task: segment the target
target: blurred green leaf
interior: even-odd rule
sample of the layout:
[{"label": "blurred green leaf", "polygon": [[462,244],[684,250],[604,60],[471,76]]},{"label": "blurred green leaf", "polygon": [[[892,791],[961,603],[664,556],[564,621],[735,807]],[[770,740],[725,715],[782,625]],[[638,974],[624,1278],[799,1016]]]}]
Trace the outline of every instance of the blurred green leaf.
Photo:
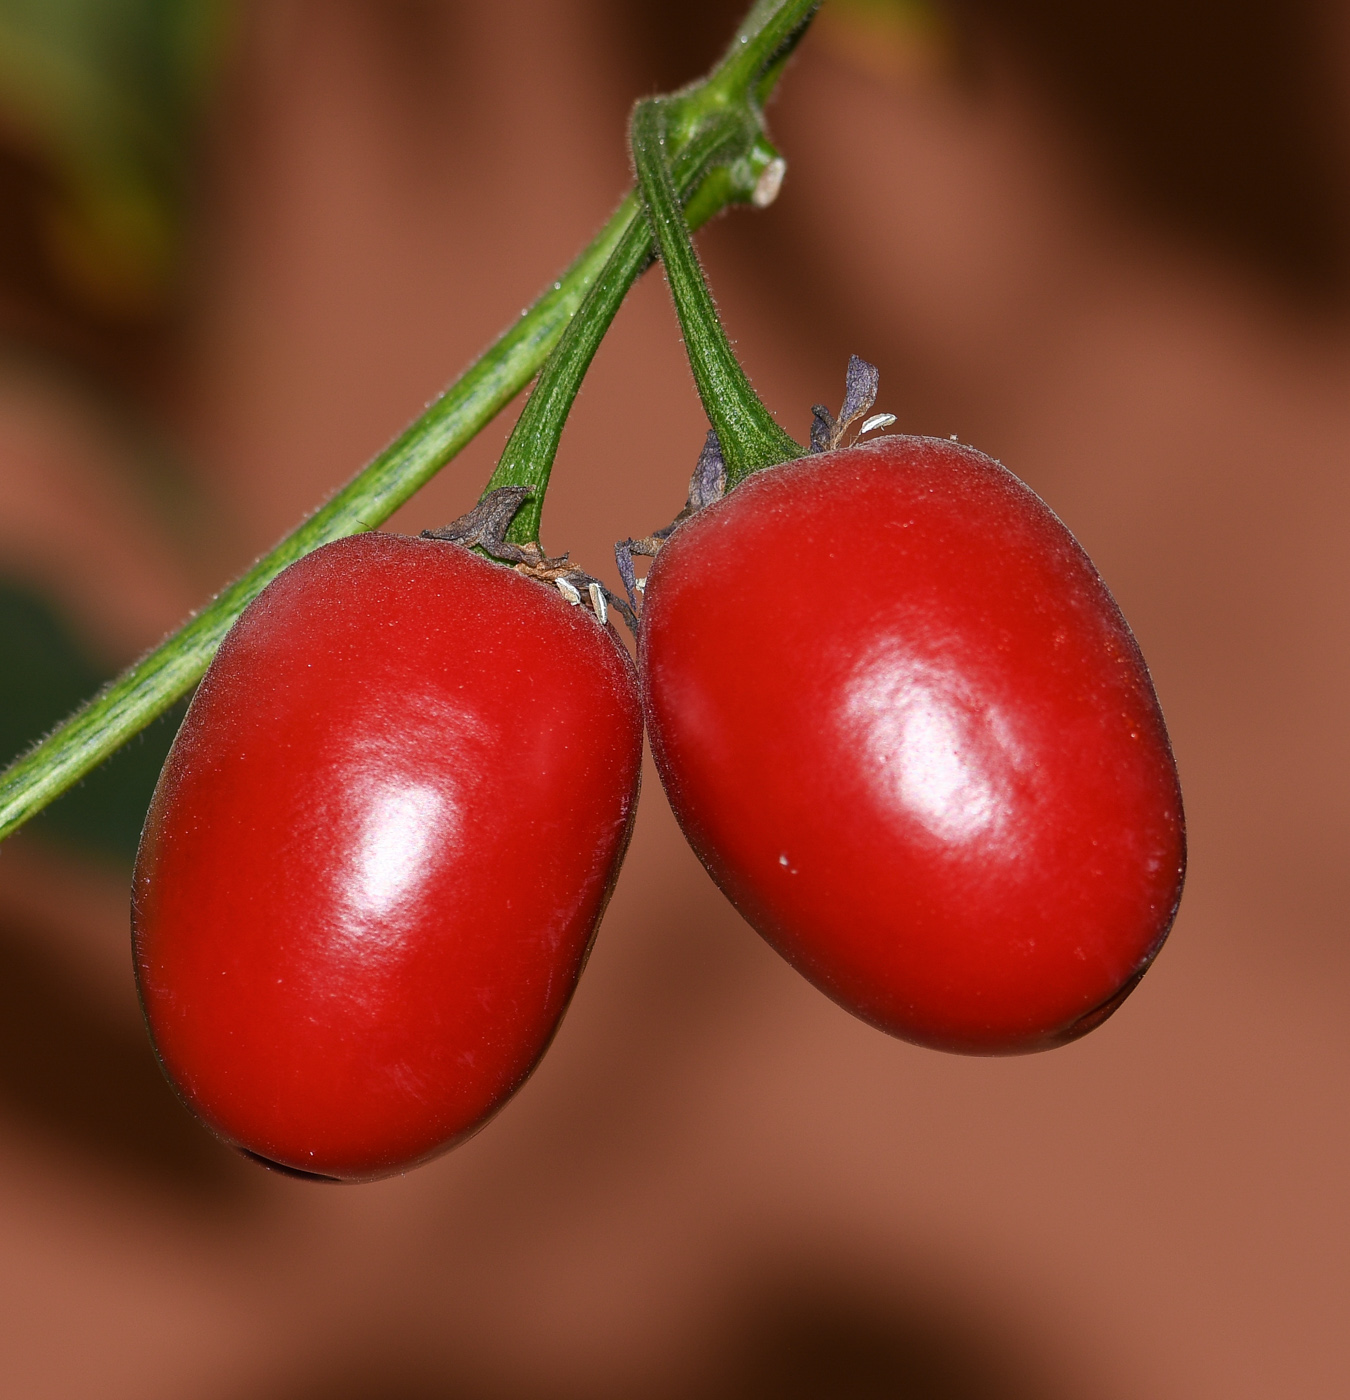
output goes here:
[{"label": "blurred green leaf", "polygon": [[[0,653],[6,660],[0,671],[0,763],[21,751],[57,724],[109,678],[89,658],[68,627],[46,601],[22,586],[0,582]],[[158,774],[186,706],[179,704],[33,821],[32,831],[128,864],[134,859],[140,832]]]},{"label": "blurred green leaf", "polygon": [[225,40],[233,0],[0,0],[0,125],[53,173],[59,193],[42,230],[51,261],[66,283],[110,312],[137,313],[153,309],[173,283],[193,140]]}]

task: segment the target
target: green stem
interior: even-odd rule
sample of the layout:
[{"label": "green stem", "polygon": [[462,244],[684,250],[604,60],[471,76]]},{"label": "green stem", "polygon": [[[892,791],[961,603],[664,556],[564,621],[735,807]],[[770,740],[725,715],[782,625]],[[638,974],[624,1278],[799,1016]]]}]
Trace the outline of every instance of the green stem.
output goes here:
[{"label": "green stem", "polygon": [[[764,172],[780,157],[764,135],[761,108],[818,6],[818,0],[796,3],[768,0],[753,7],[714,74],[671,99],[668,109],[682,120],[668,175],[674,202],[682,206],[695,186],[698,190],[685,208],[684,219],[693,227],[732,200],[755,201]],[[508,486],[530,486],[531,494],[513,519],[506,538],[516,544],[538,543],[544,500],[563,429],[581,383],[630,286],[651,262],[651,232],[645,224],[626,233],[540,374],[484,493]],[[699,176],[711,167],[713,173],[699,183]]]},{"label": "green stem", "polygon": [[[613,255],[637,242],[645,250],[649,240],[639,200],[631,194],[572,266],[402,435],[250,570],[46,738],[0,774],[0,839],[12,833],[192,689],[236,618],[273,578],[295,560],[327,542],[377,527],[439,471],[538,373]],[[782,59],[816,8],[818,0],[758,0],[710,79],[678,98],[682,125],[669,156],[678,163],[696,139],[738,104],[745,110],[763,103],[781,71]],[[688,203],[689,222],[698,225],[745,195],[749,170],[744,161],[712,168]]]},{"label": "green stem", "polygon": [[[518,545],[538,541],[544,499],[561,435],[579,387],[628,290],[652,260],[651,234],[645,220],[635,220],[625,232],[542,370],[484,493],[506,486],[530,486],[534,491],[513,519],[507,538]],[[678,198],[687,194],[710,164],[718,160],[728,182],[728,197],[750,200],[762,172],[778,155],[760,136],[746,153],[745,121],[735,115],[724,117],[695,137],[679,158],[672,176]]]},{"label": "green stem", "polygon": [[823,0],[757,0],[742,23],[720,62],[705,81],[678,95],[676,101],[690,93],[717,93],[726,101],[737,101],[748,95],[760,107],[767,101],[780,77],[786,60],[805,34]]},{"label": "green stem", "polygon": [[709,420],[718,433],[729,488],[755,470],[803,455],[803,448],[777,424],[751,386],[724,331],[696,255],[668,158],[667,103],[659,99],[638,104],[632,119],[631,141],[639,182],[677,310],[691,367]]}]

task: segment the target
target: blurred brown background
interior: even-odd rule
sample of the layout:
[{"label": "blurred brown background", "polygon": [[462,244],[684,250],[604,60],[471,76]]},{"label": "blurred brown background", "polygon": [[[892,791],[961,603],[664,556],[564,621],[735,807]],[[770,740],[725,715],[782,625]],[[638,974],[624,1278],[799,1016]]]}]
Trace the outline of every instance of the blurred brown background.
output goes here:
[{"label": "blurred brown background", "polygon": [[[195,1127],[160,1080],[139,1022],[126,947],[127,858],[169,729],[162,725],[0,852],[0,1393],[17,1397],[227,1400],[601,1400],[621,1396],[796,1400],[1234,1400],[1347,1393],[1350,1004],[1347,529],[1350,525],[1350,10],[1305,0],[967,0],[936,11],[902,0],[830,0],[771,113],[790,176],[772,211],[728,216],[700,240],[731,331],[764,397],[800,435],[812,402],[837,400],[850,351],[881,365],[882,401],[909,431],[956,434],[1004,460],[1046,497],[1092,553],[1138,634],[1167,710],[1188,799],[1193,873],[1174,937],[1142,988],[1101,1032],[1054,1054],[1005,1062],[946,1058],[885,1039],[819,997],[737,921],[683,846],[652,774],[626,869],[574,1007],[540,1072],[478,1139],[407,1178],[359,1188],[321,1188],[258,1172]],[[174,0],[0,0],[0,733],[12,753],[260,552],[395,433],[577,251],[626,186],[623,120],[631,100],[706,68],[734,27],[740,0]],[[700,414],[659,273],[640,285],[601,351],[563,445],[544,541],[604,570],[611,542],[671,518],[701,440]],[[443,522],[471,504],[505,435],[507,414],[393,522],[407,531]]]}]

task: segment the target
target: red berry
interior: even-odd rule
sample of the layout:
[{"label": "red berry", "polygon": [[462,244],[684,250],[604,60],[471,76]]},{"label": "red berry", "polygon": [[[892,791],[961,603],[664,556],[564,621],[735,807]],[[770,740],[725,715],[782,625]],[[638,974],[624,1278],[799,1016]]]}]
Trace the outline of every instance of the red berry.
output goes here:
[{"label": "red berry", "polygon": [[987,456],[946,441],[898,436],[761,471],[678,528],[655,561],[647,582],[638,649],[644,708],[657,765],[678,820],[707,869],[748,921],[800,971],[844,1007],[886,1031],[929,1046],[974,1053],[1024,1052],[1065,1042],[1106,1019],[1155,955],[1175,915],[1185,863],[1180,790],[1161,714],[1141,653],[1106,588],[1071,534],[1030,490]]},{"label": "red berry", "polygon": [[162,1065],[186,1101],[219,1136],[270,1162],[315,1175],[361,1179],[405,1169],[473,1132],[524,1080],[549,1042],[574,988],[629,837],[637,795],[642,728],[632,661],[611,631],[552,589],[450,544],[368,533],[321,548],[278,576],[235,625],[201,684],[160,779],[141,844],[134,885],[133,937],[142,1002]]}]

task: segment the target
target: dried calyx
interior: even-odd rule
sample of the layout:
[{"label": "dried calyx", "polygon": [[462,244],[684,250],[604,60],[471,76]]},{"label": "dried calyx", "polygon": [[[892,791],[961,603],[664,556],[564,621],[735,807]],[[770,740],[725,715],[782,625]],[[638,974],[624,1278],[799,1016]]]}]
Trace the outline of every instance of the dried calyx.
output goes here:
[{"label": "dried calyx", "polygon": [[573,605],[588,607],[602,625],[607,624],[609,608],[613,607],[632,631],[636,632],[636,615],[630,605],[589,574],[571,564],[567,554],[549,558],[537,543],[516,544],[505,539],[512,521],[526,499],[533,493],[531,487],[507,486],[487,492],[471,510],[440,530],[424,530],[421,536],[478,550],[496,561],[510,565],[522,575],[553,586]]},{"label": "dried calyx", "polygon": [[[634,614],[639,610],[644,581],[636,578],[633,557],[655,557],[666,540],[683,521],[726,495],[727,474],[716,430],[710,429],[694,472],[685,506],[670,524],[640,539],[630,538],[615,544],[616,562]],[[811,454],[835,450],[843,445],[848,430],[862,418],[853,440],[896,422],[894,413],[868,414],[876,401],[880,375],[876,367],[853,354],[847,368],[845,397],[838,418],[820,404],[812,408]]]},{"label": "dried calyx", "polygon": [[859,419],[863,420],[854,439],[872,431],[889,426],[896,421],[894,414],[884,413],[867,416],[876,401],[879,385],[879,372],[875,366],[853,354],[847,369],[845,398],[837,419],[824,405],[814,405],[812,411],[813,419],[810,438],[810,450],[812,454],[835,450],[842,446],[848,429]]},{"label": "dried calyx", "polygon": [[655,557],[670,534],[685,520],[704,507],[722,498],[726,491],[726,470],[717,433],[710,428],[691,480],[686,504],[670,524],[640,539],[630,538],[615,544],[616,563],[634,612],[639,608],[643,581],[636,579],[633,561],[634,556]]}]

